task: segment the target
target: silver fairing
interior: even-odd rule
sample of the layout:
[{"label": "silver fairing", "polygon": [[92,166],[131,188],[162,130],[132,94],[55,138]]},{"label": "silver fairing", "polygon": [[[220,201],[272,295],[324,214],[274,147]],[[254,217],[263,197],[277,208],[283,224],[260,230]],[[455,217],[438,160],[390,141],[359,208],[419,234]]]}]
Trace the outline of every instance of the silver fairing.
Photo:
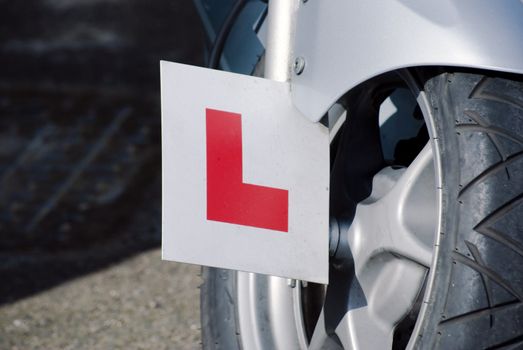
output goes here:
[{"label": "silver fairing", "polygon": [[292,78],[292,91],[294,103],[310,120],[318,121],[335,101],[354,86],[379,74],[400,68],[420,66],[452,66],[476,68],[523,74],[523,0],[309,0],[301,5],[298,14],[295,43],[295,57],[302,57],[305,61],[304,72]]}]

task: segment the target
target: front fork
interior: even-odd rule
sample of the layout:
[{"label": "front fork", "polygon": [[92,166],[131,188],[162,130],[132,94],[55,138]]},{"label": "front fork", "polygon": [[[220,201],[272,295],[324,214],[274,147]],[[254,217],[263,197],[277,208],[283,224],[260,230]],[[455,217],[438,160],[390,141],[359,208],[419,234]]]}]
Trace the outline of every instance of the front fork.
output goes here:
[{"label": "front fork", "polygon": [[294,53],[294,41],[297,15],[300,4],[303,0],[270,0],[268,8],[267,25],[268,23],[265,53],[265,78],[277,81],[288,82],[291,80],[292,73],[295,60]]}]

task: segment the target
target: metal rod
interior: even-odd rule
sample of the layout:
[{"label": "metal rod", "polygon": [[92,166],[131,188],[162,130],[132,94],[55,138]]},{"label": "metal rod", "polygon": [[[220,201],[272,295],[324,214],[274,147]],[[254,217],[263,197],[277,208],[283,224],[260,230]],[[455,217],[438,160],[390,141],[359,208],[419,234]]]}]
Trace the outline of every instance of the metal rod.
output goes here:
[{"label": "metal rod", "polygon": [[290,81],[291,75],[291,68],[294,62],[293,51],[297,12],[300,4],[301,0],[270,0],[268,7],[268,24],[267,39],[265,55],[265,77],[269,79],[283,82]]}]

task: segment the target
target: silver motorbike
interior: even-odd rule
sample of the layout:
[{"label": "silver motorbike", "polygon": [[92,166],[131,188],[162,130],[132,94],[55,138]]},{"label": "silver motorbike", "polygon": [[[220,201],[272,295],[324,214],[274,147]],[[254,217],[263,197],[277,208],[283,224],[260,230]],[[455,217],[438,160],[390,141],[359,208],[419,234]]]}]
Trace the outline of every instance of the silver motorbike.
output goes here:
[{"label": "silver motorbike", "polygon": [[[249,273],[204,267],[201,295],[203,349],[361,349],[523,349],[523,2],[519,0],[387,0],[269,0],[267,11],[252,26],[263,44],[263,54],[256,56],[251,73],[290,83],[294,105],[312,121],[325,123],[331,132],[330,243],[329,286]],[[221,30],[214,32],[210,64],[234,71],[233,63],[249,49],[228,36],[250,2],[240,1],[232,6]],[[213,1],[201,1],[198,8],[203,9]]]}]

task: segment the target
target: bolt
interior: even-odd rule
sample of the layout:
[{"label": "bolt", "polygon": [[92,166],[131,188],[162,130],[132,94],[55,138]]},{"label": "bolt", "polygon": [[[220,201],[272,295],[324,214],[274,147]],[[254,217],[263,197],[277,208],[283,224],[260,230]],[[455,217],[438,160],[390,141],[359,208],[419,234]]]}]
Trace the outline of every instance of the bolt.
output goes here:
[{"label": "bolt", "polygon": [[294,62],[293,68],[296,75],[300,75],[303,71],[305,67],[305,61],[303,57],[297,57]]},{"label": "bolt", "polygon": [[287,279],[287,285],[291,288],[295,288],[296,286],[296,280],[294,279]]}]

